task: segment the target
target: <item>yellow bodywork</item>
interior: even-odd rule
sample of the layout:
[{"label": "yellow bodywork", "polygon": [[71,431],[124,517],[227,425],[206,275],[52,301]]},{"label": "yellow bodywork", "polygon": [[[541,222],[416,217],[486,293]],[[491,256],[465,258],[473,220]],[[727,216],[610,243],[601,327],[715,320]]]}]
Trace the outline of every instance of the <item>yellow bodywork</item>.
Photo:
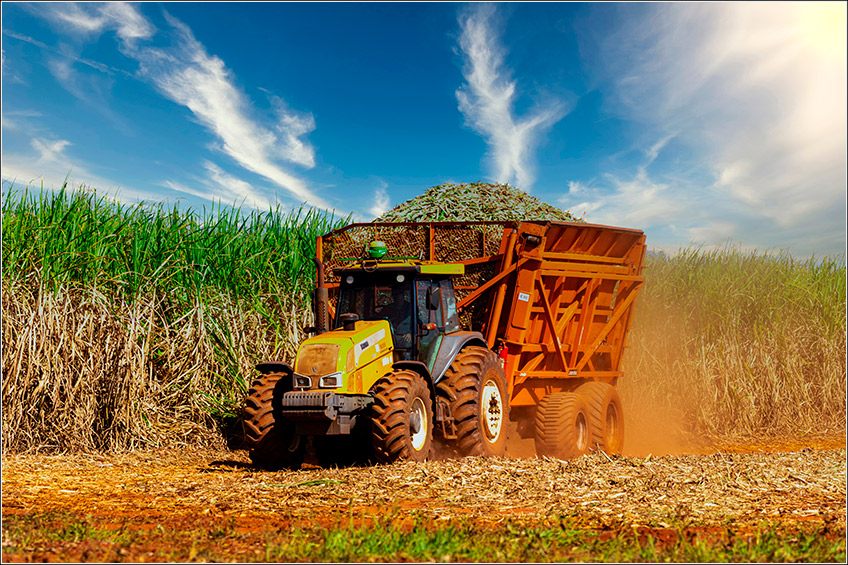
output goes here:
[{"label": "yellow bodywork", "polygon": [[[309,338],[300,345],[295,362],[295,373],[310,377],[312,381],[311,389],[327,390],[342,394],[366,394],[377,380],[391,371],[393,362],[393,344],[388,321],[356,321],[354,331],[345,331],[341,328]],[[319,387],[320,377],[340,372],[341,378],[341,387]]]}]

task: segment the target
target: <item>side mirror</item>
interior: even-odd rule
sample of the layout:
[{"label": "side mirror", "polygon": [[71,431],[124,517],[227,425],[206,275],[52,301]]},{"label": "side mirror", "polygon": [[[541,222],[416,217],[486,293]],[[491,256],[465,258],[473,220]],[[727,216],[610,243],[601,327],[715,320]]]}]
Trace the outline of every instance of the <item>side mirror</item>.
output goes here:
[{"label": "side mirror", "polygon": [[439,288],[435,287],[429,287],[427,295],[427,305],[428,309],[433,310],[438,310],[440,307],[440,292]]}]

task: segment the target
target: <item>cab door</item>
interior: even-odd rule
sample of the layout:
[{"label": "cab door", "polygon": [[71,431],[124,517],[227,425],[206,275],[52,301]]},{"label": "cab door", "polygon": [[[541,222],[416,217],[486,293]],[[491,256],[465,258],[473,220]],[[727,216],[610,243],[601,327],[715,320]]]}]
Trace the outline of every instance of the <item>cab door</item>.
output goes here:
[{"label": "cab door", "polygon": [[[440,295],[440,286],[438,282],[420,278],[416,283],[416,308],[418,341],[416,358],[432,370],[443,334],[444,328]],[[437,329],[426,329],[427,324],[434,324]]]}]

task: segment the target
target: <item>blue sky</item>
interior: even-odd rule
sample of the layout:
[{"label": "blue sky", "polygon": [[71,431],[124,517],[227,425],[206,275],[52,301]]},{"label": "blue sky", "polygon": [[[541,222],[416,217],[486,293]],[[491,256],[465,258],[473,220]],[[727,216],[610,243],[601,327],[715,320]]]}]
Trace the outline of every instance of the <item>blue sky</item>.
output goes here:
[{"label": "blue sky", "polygon": [[672,251],[688,245],[722,246],[728,243],[761,250],[786,250],[799,257],[843,253],[846,242],[846,3],[405,3],[2,3],[2,179],[25,185],[59,187],[66,177],[127,201],[177,201],[197,209],[214,201],[251,208],[316,206],[364,221],[442,182],[505,181],[591,222],[644,229],[651,248]]}]

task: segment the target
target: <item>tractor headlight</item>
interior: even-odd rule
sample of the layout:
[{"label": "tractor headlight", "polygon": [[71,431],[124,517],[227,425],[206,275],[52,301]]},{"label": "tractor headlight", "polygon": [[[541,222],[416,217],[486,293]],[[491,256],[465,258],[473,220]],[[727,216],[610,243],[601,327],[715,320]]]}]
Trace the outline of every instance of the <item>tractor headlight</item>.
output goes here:
[{"label": "tractor headlight", "polygon": [[302,374],[294,373],[294,388],[307,389],[312,387],[312,381],[310,377]]},{"label": "tractor headlight", "polygon": [[339,372],[332,373],[324,376],[319,379],[319,388],[337,388],[342,386],[343,382],[343,373],[339,371]]}]

